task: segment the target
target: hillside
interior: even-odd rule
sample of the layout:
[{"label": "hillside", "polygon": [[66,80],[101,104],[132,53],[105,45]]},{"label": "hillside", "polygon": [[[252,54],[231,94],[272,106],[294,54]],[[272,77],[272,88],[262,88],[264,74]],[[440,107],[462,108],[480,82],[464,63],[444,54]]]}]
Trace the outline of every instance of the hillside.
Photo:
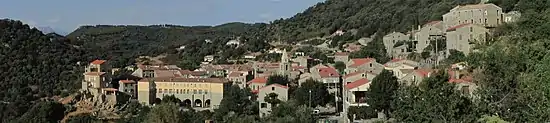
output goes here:
[{"label": "hillside", "polygon": [[79,84],[81,72],[80,68],[77,64],[78,61],[88,62],[80,56],[84,56],[83,52],[74,48],[63,40],[63,37],[53,37],[53,35],[48,36],[43,34],[39,30],[29,28],[29,26],[19,21],[7,20],[0,20],[0,58],[3,62],[0,66],[0,103],[0,111],[2,111],[0,118],[3,121],[8,121],[13,118],[21,115],[34,104],[34,101],[44,97],[67,94],[75,91]]},{"label": "hillside", "polygon": [[[288,19],[276,20],[269,24],[255,24],[231,23],[215,26],[179,26],[173,25],[129,26],[113,26],[109,25],[83,26],[66,36],[71,39],[71,43],[85,48],[93,57],[111,60],[114,66],[119,67],[132,64],[135,57],[143,55],[154,56],[167,53],[169,57],[168,63],[177,64],[194,64],[190,66],[182,66],[190,69],[195,68],[205,55],[220,53],[224,59],[238,57],[248,51],[255,52],[268,48],[268,41],[284,41],[292,43],[302,40],[320,36],[326,36],[339,29],[349,30],[358,29],[356,39],[369,36],[376,32],[403,31],[409,30],[415,25],[422,24],[431,20],[441,19],[441,15],[457,5],[462,4],[479,2],[479,0],[462,0],[458,1],[436,0],[327,0],[311,7],[304,11]],[[225,42],[240,37],[245,46],[236,49],[226,47]],[[175,49],[182,46],[188,48],[179,53]],[[214,43],[205,43],[206,38]]]},{"label": "hillside", "polygon": [[392,31],[398,31],[405,32],[414,26],[425,23],[432,20],[442,20],[441,16],[449,10],[457,5],[464,4],[479,3],[479,0],[328,0],[308,8],[305,12],[299,13],[292,17],[287,19],[273,21],[268,27],[271,38],[276,40],[280,34],[281,41],[293,42],[307,39],[312,37],[329,35],[338,30],[345,30],[358,29],[358,36],[367,37],[377,32],[386,33]]},{"label": "hillside", "polygon": [[[183,51],[191,53],[200,58],[205,55],[216,53],[217,49],[224,49],[225,43],[230,40],[238,39],[239,37],[248,44],[254,45],[259,44],[265,46],[258,38],[250,38],[258,35],[257,33],[265,27],[265,24],[228,23],[223,25],[213,26],[192,26],[162,25],[140,26],[125,25],[121,26],[102,25],[92,26],[83,26],[66,36],[71,39],[71,43],[83,47],[96,58],[112,60],[114,66],[118,67],[132,64],[134,59],[141,55],[154,56],[166,53],[174,56],[179,57],[176,49],[186,45],[187,49],[183,49]],[[261,49],[250,47],[247,50],[259,50]],[[174,59],[172,63],[176,63],[182,59]],[[211,40],[213,43],[206,43],[206,40]],[[197,51],[202,49],[203,52]],[[115,56],[118,58],[113,58]]]}]

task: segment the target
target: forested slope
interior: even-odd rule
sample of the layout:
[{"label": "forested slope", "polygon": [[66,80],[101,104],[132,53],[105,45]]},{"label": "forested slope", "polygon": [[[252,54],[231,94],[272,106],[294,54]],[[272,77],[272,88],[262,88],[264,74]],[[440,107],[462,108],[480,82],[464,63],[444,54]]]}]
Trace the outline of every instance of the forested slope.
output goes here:
[{"label": "forested slope", "polygon": [[303,12],[297,14],[291,18],[273,21],[268,27],[268,31],[272,39],[277,39],[280,34],[281,41],[287,41],[292,42],[302,40],[313,37],[329,35],[335,31],[341,29],[345,30],[358,29],[358,35],[365,37],[369,36],[379,31],[382,33],[393,31],[399,31],[404,32],[409,30],[414,26],[425,23],[432,20],[441,20],[441,16],[457,5],[464,4],[479,3],[479,0],[329,0],[319,3],[309,8]]},{"label": "forested slope", "polygon": [[7,20],[0,20],[0,59],[2,62],[0,65],[0,112],[0,121],[8,121],[13,118],[21,115],[40,98],[69,93],[74,91],[77,88],[82,72],[77,64],[78,61],[87,62],[83,57],[85,53],[79,50],[66,43],[62,37],[55,37],[53,34],[48,36],[43,34],[38,30],[29,28],[29,26],[19,21]]},{"label": "forested slope", "polygon": [[[158,25],[144,26],[122,25],[118,26],[110,25],[82,26],[67,36],[71,41],[71,43],[85,48],[88,53],[95,55],[93,57],[111,60],[116,68],[132,64],[134,59],[142,55],[154,56],[165,53],[176,55],[176,57],[180,57],[177,52],[176,49],[182,46],[187,46],[184,50],[195,54],[188,57],[200,57],[202,60],[202,56],[215,53],[224,47],[225,43],[230,40],[241,38],[242,42],[252,45],[258,44],[262,46],[249,46],[249,50],[260,50],[255,47],[261,47],[266,46],[257,38],[247,38],[257,36],[258,32],[264,28],[265,24],[228,23],[223,25],[213,26],[194,26],[190,27],[173,25]],[[212,43],[205,43],[207,39],[212,41]],[[201,48],[196,50],[196,48]]]}]

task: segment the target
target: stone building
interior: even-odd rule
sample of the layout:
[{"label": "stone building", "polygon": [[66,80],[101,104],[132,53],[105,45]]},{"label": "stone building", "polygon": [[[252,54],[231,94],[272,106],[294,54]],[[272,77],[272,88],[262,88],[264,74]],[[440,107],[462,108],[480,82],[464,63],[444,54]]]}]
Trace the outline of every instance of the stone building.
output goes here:
[{"label": "stone building", "polygon": [[478,4],[458,6],[452,9],[447,13],[443,15],[443,22],[445,25],[445,29],[447,29],[457,25],[468,24],[473,24],[483,26],[489,28],[498,26],[502,24],[504,20],[503,19],[504,14],[503,9],[491,3],[489,4]]},{"label": "stone building", "polygon": [[391,53],[396,43],[400,41],[406,41],[410,40],[410,36],[404,34],[399,32],[395,32],[388,34],[383,37],[383,43],[385,47],[386,51],[387,54],[388,52],[388,56],[391,56],[390,52]]},{"label": "stone building", "polygon": [[446,34],[447,38],[446,44],[447,50],[447,55],[450,55],[450,50],[453,49],[462,52],[466,55],[473,51],[474,50],[472,50],[475,45],[476,44],[485,42],[489,34],[489,30],[482,26],[474,24],[460,24],[462,25],[455,26],[448,29]]},{"label": "stone building", "polygon": [[111,70],[112,68],[106,60],[93,60],[86,68],[85,66],[84,79],[81,85],[81,92],[90,94],[94,96],[95,98],[99,97],[108,101],[112,103],[117,103],[117,102],[119,98],[119,90],[113,87],[110,83],[112,80]]},{"label": "stone building", "polygon": [[283,85],[277,84],[270,84],[272,85],[268,85],[259,89],[257,95],[258,93],[258,97],[257,99],[259,104],[259,108],[260,118],[262,118],[267,116],[270,114],[273,107],[277,106],[277,104],[270,104],[270,103],[265,101],[264,99],[272,93],[277,95],[276,98],[281,101],[285,103],[288,99],[288,87]]},{"label": "stone building", "polygon": [[199,110],[212,110],[218,108],[223,97],[224,84],[228,82],[226,79],[220,78],[189,78],[167,77],[158,77],[154,78],[147,78],[141,79],[138,83],[138,99],[141,103],[146,105],[153,104],[154,100],[157,98],[161,99],[165,96],[173,95],[177,98],[181,100],[185,104]]}]

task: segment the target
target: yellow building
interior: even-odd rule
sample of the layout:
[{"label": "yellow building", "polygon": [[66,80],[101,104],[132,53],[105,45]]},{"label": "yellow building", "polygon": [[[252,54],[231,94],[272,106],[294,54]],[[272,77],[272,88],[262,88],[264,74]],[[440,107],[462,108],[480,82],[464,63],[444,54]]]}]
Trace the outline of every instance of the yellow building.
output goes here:
[{"label": "yellow building", "polygon": [[157,97],[161,99],[165,96],[172,95],[181,100],[184,104],[192,106],[193,108],[214,109],[218,108],[223,97],[224,84],[228,82],[226,79],[218,78],[191,78],[169,77],[158,77],[154,78],[144,78],[138,82],[138,99],[141,103],[146,104],[152,104]]}]

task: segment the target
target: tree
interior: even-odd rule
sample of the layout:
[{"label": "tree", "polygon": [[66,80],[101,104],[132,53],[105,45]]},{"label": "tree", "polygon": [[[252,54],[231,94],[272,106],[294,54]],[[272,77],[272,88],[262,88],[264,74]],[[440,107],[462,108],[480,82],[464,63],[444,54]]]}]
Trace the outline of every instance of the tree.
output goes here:
[{"label": "tree", "polygon": [[178,106],[172,103],[163,103],[159,105],[157,105],[151,109],[151,111],[147,117],[146,123],[182,123],[181,121],[183,120]]},{"label": "tree", "polygon": [[172,103],[178,105],[179,105],[183,102],[181,100],[177,98],[173,95],[165,95],[162,99],[162,101],[160,102],[165,103]]},{"label": "tree", "polygon": [[449,52],[449,56],[445,61],[448,63],[453,63],[462,62],[466,60],[466,55],[465,57],[464,53],[461,52],[453,49],[450,49]]},{"label": "tree", "polygon": [[457,90],[456,89],[456,85],[448,82],[448,75],[442,71],[432,76],[427,78],[418,86],[405,86],[400,88],[397,92],[395,96],[396,97],[391,103],[394,109],[391,116],[400,122],[451,122],[475,122],[478,118],[475,108],[470,99]]},{"label": "tree", "polygon": [[484,115],[483,117],[478,120],[478,122],[493,123],[509,123],[503,120],[498,116],[490,116]]},{"label": "tree", "polygon": [[36,104],[28,111],[21,117],[18,120],[18,122],[23,123],[55,123],[63,119],[66,108],[61,104],[57,102],[54,102],[49,101],[45,102],[41,102]]},{"label": "tree", "polygon": [[291,100],[288,101],[284,103],[282,103],[276,107],[273,108],[271,114],[270,114],[267,122],[271,121],[272,122],[298,122],[309,123],[314,122],[317,120],[316,119],[313,115],[313,109],[307,106],[303,105],[298,105],[295,101]]},{"label": "tree", "polygon": [[387,115],[393,110],[390,106],[391,103],[394,99],[394,95],[399,87],[399,83],[397,82],[397,78],[391,72],[387,70],[383,70],[379,75],[374,78],[370,87],[368,91],[367,92],[367,102],[370,106],[374,107],[377,111],[382,112]]},{"label": "tree", "polygon": [[[333,101],[334,98],[330,96],[330,95],[325,84],[322,83],[311,79],[307,80],[299,86],[292,94],[292,99],[296,100],[296,103],[300,105],[310,105],[311,102],[311,107],[324,106],[331,101]],[[309,90],[310,91],[312,92],[310,94]]]},{"label": "tree", "polygon": [[346,67],[346,64],[344,62],[340,61],[336,62],[335,61],[334,67],[341,73],[339,74],[344,74],[345,71],[344,71]]},{"label": "tree", "polygon": [[391,58],[387,57],[387,56],[385,48],[382,42],[381,36],[376,36],[376,38],[372,41],[367,44],[367,46],[365,46],[361,47],[361,50],[356,52],[352,52],[349,57],[352,58],[374,58],[380,63],[385,63],[391,60],[389,59]]},{"label": "tree", "polygon": [[66,123],[102,123],[101,120],[98,119],[90,114],[85,114],[81,115],[72,117],[66,121],[68,122]]},{"label": "tree", "polygon": [[[220,103],[220,108],[216,109],[213,116],[216,121],[222,122],[226,122],[225,117],[237,116],[244,115],[254,115],[258,114],[258,112],[257,107],[258,109],[257,103],[251,101],[249,97],[253,96],[252,95],[249,89],[240,89],[240,87],[236,85],[233,85],[224,90],[224,96],[221,102]],[[230,114],[235,114],[233,115],[227,116]]]},{"label": "tree", "polygon": [[278,99],[278,94],[274,93],[270,93],[268,94],[264,97],[264,101],[270,103],[272,106],[273,107],[277,106],[278,104],[282,102],[282,101]]},{"label": "tree", "polygon": [[286,76],[278,75],[271,75],[273,76],[269,76],[267,81],[266,86],[269,85],[274,84],[278,84],[287,86],[290,82],[288,78]]}]

